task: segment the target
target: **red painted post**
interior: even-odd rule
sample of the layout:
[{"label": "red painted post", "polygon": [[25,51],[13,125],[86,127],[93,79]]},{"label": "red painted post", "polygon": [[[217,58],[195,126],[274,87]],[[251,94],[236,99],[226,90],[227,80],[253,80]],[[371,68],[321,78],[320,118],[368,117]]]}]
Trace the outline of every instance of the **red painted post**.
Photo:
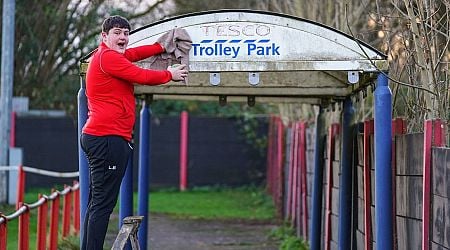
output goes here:
[{"label": "red painted post", "polygon": [[299,137],[299,142],[300,146],[299,149],[300,157],[299,155],[300,161],[300,165],[301,181],[301,190],[303,218],[302,217],[303,227],[303,235],[305,240],[309,239],[308,238],[308,220],[307,197],[307,176],[306,153],[306,129],[307,125],[306,122],[302,122],[299,126],[299,133],[300,133]]},{"label": "red painted post", "polygon": [[445,145],[445,139],[446,135],[443,121],[439,119],[434,121],[433,133],[434,143],[433,141],[433,146],[440,147],[444,147]]},{"label": "red painted post", "polygon": [[279,127],[278,122],[279,117],[275,117],[274,119],[273,132],[273,151],[272,166],[271,170],[272,172],[271,177],[272,181],[272,186],[271,193],[275,203],[276,197],[277,183],[278,159],[278,125]]},{"label": "red painted post", "polygon": [[183,191],[187,189],[188,183],[187,163],[188,159],[187,153],[188,151],[188,112],[184,111],[182,113],[181,111],[180,122],[180,190]]},{"label": "red painted post", "polygon": [[0,213],[0,250],[6,250],[7,248],[7,220],[5,216],[4,215]]},{"label": "red painted post", "polygon": [[[296,145],[295,150],[296,154],[295,163],[295,168],[294,172],[295,174],[294,179],[293,208],[292,206],[294,217],[292,221],[293,225],[295,222],[295,218],[303,225],[304,219],[302,216],[302,210],[300,206],[303,189],[302,188],[303,184],[301,163],[302,165],[302,153],[301,137],[302,129],[301,131],[302,122],[296,122]],[[304,235],[303,227],[297,229]]]},{"label": "red painted post", "polygon": [[271,194],[272,186],[272,174],[271,176],[272,170],[273,148],[273,131],[274,117],[272,114],[269,119],[268,130],[268,134],[267,141],[268,139],[267,150],[266,169],[266,186],[267,192]]},{"label": "red painted post", "polygon": [[424,144],[423,151],[424,149],[423,156],[423,196],[422,227],[422,250],[429,250],[429,233],[430,225],[429,221],[430,217],[430,207],[431,175],[431,150],[432,146],[433,124],[433,120],[426,120],[424,126]]},{"label": "red painted post", "polygon": [[39,199],[43,198],[46,200],[45,201],[42,205],[37,208],[38,209],[37,214],[38,212],[37,223],[36,246],[36,250],[45,250],[46,248],[47,227],[47,215],[48,213],[47,198],[41,194],[39,194]]},{"label": "red painted post", "polygon": [[18,249],[23,250],[28,250],[29,248],[29,221],[30,211],[27,205],[23,203],[20,203],[19,206],[20,207],[24,206],[26,210],[23,214],[19,216],[19,226],[18,239],[19,237],[18,244]]},{"label": "red painted post", "polygon": [[16,206],[16,210],[18,210],[20,206],[19,204],[20,204],[24,201],[25,185],[25,173],[22,165],[19,165],[18,170],[18,174],[17,189]]},{"label": "red painted post", "polygon": [[56,195],[51,205],[51,211],[50,232],[50,250],[57,250],[58,236],[59,216],[59,201],[60,197],[58,193],[54,190],[52,190],[52,194],[56,192]]},{"label": "red painted post", "polygon": [[[72,192],[70,191],[64,195],[63,214],[62,218],[63,222],[62,229],[62,235],[63,237],[67,237],[69,235],[70,231],[71,211],[72,210],[71,205],[72,197]],[[64,185],[64,189],[70,188],[66,185]]]},{"label": "red painted post", "polygon": [[331,212],[332,206],[331,201],[332,203],[333,171],[333,161],[334,151],[335,137],[339,132],[339,124],[332,124],[329,128],[328,134],[327,153],[328,162],[327,171],[327,182],[328,184],[326,196],[326,203],[324,237],[325,238],[324,249],[328,250],[330,249],[331,229]]},{"label": "red painted post", "polygon": [[363,148],[364,155],[364,159],[363,174],[364,184],[363,188],[364,192],[364,218],[365,246],[365,250],[372,250],[372,222],[371,205],[372,201],[371,190],[371,162],[370,158],[371,152],[370,136],[374,133],[374,120],[368,120],[364,122]]},{"label": "red painted post", "polygon": [[78,234],[80,230],[80,192],[79,185],[77,181],[74,181],[73,183],[73,187],[75,187],[75,190],[73,191],[74,195],[74,200],[73,204],[74,210],[73,208],[74,228],[75,234]]},{"label": "red painted post", "polygon": [[299,122],[295,122],[293,126],[293,134],[291,134],[293,137],[293,147],[290,149],[293,150],[292,167],[292,172],[290,173],[292,182],[291,183],[291,217],[291,221],[292,225],[295,225],[295,221],[300,218],[296,218],[297,211],[296,206],[298,199],[297,200],[298,190],[298,186],[299,180],[298,176],[299,170],[298,164],[299,154],[298,150],[299,144]]},{"label": "red painted post", "polygon": [[295,148],[296,141],[295,137],[296,133],[296,123],[291,123],[290,125],[289,123],[291,134],[290,132],[289,139],[289,163],[287,177],[287,182],[288,180],[286,194],[287,195],[286,200],[286,217],[284,217],[288,220],[293,218],[293,211],[292,207],[293,195],[293,189],[294,167],[296,159],[296,155]]},{"label": "red painted post", "polygon": [[281,119],[282,118],[278,118],[277,123],[277,153],[276,176],[276,189],[275,193],[276,201],[275,205],[276,204],[278,215],[279,218],[282,218],[283,212],[283,206],[282,208],[283,202],[283,148],[284,144],[283,142],[284,126]]},{"label": "red painted post", "polygon": [[[392,137],[393,141],[392,152],[392,174],[393,178],[392,183],[392,187],[396,187],[396,174],[397,176],[396,167],[396,143],[395,136],[398,135],[405,134],[406,132],[407,126],[406,121],[401,118],[397,118],[392,121]],[[393,207],[393,213],[394,217],[393,224],[394,246],[394,250],[398,248],[397,241],[397,237],[396,218],[395,220],[396,212],[396,189],[394,188],[392,189]]]},{"label": "red painted post", "polygon": [[[293,199],[292,204],[292,225],[295,225],[296,219],[301,225],[302,221],[302,218],[300,210],[300,205],[299,207],[300,201],[299,196],[301,196],[301,185],[302,185],[301,181],[302,181],[300,176],[301,174],[301,170],[300,166],[301,162],[300,153],[300,122],[296,122],[295,125],[295,145],[294,149],[295,153],[294,170],[293,168],[294,173],[292,189],[294,190],[292,195]],[[301,231],[301,228],[298,228],[299,231]]]}]

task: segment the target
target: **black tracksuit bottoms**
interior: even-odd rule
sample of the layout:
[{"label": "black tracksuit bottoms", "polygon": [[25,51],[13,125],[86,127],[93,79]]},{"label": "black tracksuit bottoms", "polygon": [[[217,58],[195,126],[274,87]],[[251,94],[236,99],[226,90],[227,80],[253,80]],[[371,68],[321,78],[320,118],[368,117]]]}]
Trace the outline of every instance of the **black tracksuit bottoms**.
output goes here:
[{"label": "black tracksuit bottoms", "polygon": [[102,250],[110,216],[117,201],[121,183],[123,177],[126,169],[129,157],[132,151],[132,145],[122,137],[113,135],[107,136],[95,136],[86,134],[82,134],[80,140],[81,146],[87,157],[89,164],[89,198],[83,226],[84,231],[81,248],[83,250]]}]

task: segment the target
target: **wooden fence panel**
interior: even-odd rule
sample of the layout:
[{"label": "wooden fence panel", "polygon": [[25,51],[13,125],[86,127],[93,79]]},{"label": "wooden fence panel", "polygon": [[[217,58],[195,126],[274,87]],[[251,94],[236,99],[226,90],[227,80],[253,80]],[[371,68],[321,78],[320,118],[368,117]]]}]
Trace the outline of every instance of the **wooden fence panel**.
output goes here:
[{"label": "wooden fence panel", "polygon": [[422,194],[423,196],[422,187],[422,180],[423,180],[422,176],[396,176],[397,183],[396,190],[396,200],[397,216],[400,216],[417,219],[422,219]]},{"label": "wooden fence panel", "polygon": [[432,148],[432,194],[431,198],[432,206],[432,215],[430,229],[430,239],[432,242],[431,249],[450,249],[450,180],[449,182],[450,174],[450,148]]},{"label": "wooden fence panel", "polygon": [[422,220],[423,186],[423,133],[412,133],[414,134],[397,135],[395,138],[395,159],[396,169],[395,180],[396,186],[394,187],[396,195],[395,199],[396,215],[396,225],[398,250],[422,249]]},{"label": "wooden fence panel", "polygon": [[395,138],[396,142],[396,157],[397,175],[423,175],[423,133],[415,133],[411,134],[407,134],[403,136],[398,136]]},{"label": "wooden fence panel", "polygon": [[398,250],[421,250],[422,246],[421,240],[422,228],[421,220],[410,218],[398,216],[396,218],[397,225],[398,245]]}]

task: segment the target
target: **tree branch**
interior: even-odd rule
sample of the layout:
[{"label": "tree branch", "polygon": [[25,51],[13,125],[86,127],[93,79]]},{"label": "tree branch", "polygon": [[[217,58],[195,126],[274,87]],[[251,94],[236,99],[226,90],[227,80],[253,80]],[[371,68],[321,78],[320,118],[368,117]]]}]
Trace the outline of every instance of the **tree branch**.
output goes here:
[{"label": "tree branch", "polygon": [[350,28],[347,16],[347,4],[345,13],[346,19],[347,28],[349,29],[350,34],[359,47],[362,51],[371,64],[374,66],[379,73],[384,75],[385,76],[390,80],[396,83],[407,87],[419,89],[423,90],[427,92],[436,96],[436,94],[430,90],[426,88],[418,86],[413,85],[406,83],[400,81],[392,78],[384,72],[378,68],[371,58],[369,57],[367,53],[361,45],[359,41],[354,35],[351,28]]}]

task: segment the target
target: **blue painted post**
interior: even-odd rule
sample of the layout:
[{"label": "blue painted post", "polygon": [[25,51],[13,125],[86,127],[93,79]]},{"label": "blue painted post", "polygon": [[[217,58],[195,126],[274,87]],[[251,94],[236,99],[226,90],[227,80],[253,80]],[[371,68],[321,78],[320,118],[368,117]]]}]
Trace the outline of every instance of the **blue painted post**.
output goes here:
[{"label": "blue painted post", "polygon": [[150,163],[149,159],[150,145],[150,125],[151,111],[149,107],[150,100],[147,96],[142,102],[142,108],[140,114],[140,123],[139,144],[140,142],[139,151],[139,159],[138,200],[138,215],[144,216],[144,217],[139,228],[138,235],[139,240],[140,248],[147,249],[147,238],[148,220],[149,192],[149,175]]},{"label": "blue painted post", "polygon": [[393,249],[393,204],[392,181],[391,150],[392,144],[392,94],[388,84],[388,80],[385,74],[379,74],[377,80],[377,86],[374,95],[374,125],[375,147],[375,205],[376,245],[377,249],[381,249],[386,250]]},{"label": "blue painted post", "polygon": [[339,199],[339,206],[338,245],[339,249],[344,250],[351,249],[351,238],[352,206],[352,184],[353,150],[353,142],[354,138],[353,133],[354,126],[353,125],[354,110],[352,102],[350,98],[346,98],[344,102],[344,106],[342,128],[342,138],[341,161],[341,173],[339,182],[340,186]]},{"label": "blue painted post", "polygon": [[78,148],[79,170],[80,199],[80,241],[81,243],[84,233],[84,229],[83,224],[88,203],[89,189],[89,169],[87,159],[81,147],[79,138],[81,137],[82,129],[87,120],[87,115],[88,111],[87,104],[87,98],[85,92],[86,83],[85,80],[85,72],[83,72],[83,67],[81,67],[80,83],[80,88],[78,92],[77,98],[78,104]]},{"label": "blue painted post", "polygon": [[326,133],[325,126],[325,115],[322,107],[320,107],[318,115],[316,119],[315,138],[314,166],[314,172],[312,192],[311,216],[310,235],[310,240],[311,250],[321,250],[321,237],[322,213],[323,182],[324,158],[323,160],[324,150],[324,146]]},{"label": "blue painted post", "polygon": [[[123,223],[124,218],[133,214],[133,153],[131,153],[127,166],[127,168],[121,184],[120,193],[120,197],[119,218],[119,230]],[[124,249],[131,249],[131,245],[129,241],[128,241]]]}]

